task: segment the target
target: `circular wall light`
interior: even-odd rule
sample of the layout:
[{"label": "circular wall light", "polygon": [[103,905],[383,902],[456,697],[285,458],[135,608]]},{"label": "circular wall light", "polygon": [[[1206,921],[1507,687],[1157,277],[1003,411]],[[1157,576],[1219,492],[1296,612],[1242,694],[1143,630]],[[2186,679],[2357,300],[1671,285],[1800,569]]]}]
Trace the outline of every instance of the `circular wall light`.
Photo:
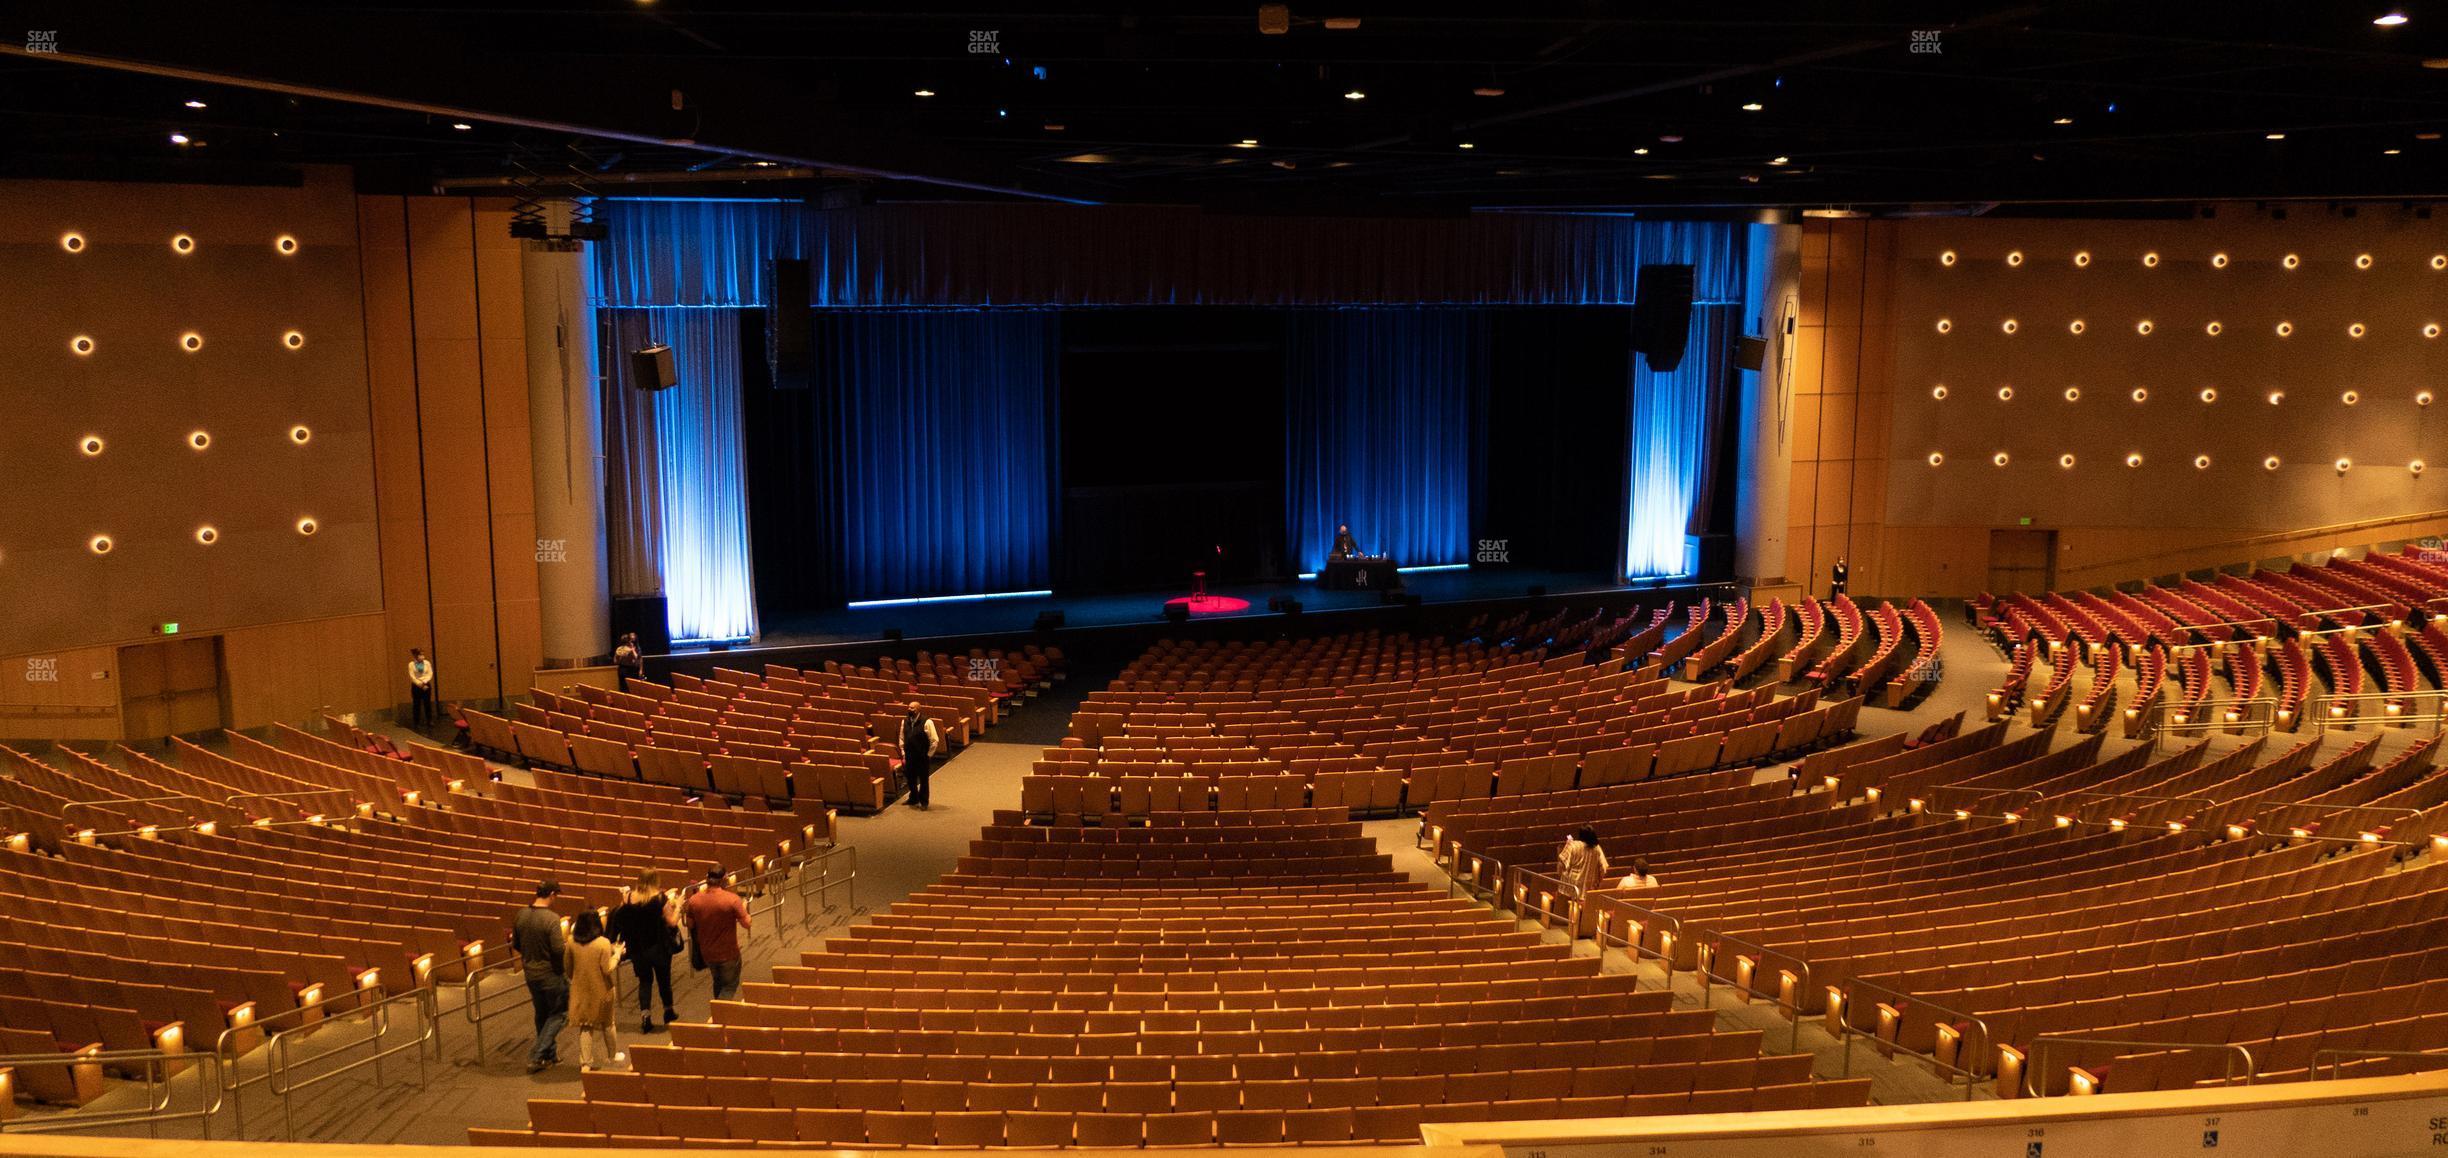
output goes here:
[{"label": "circular wall light", "polygon": [[1942,401],[1948,397],[1948,388],[1941,384],[1933,386],[1931,393],[1932,399]]},{"label": "circular wall light", "polygon": [[2070,333],[2077,335],[2081,334],[2086,330],[2086,325],[2084,321],[2080,319],[2075,319],[2070,322],[2068,328]]},{"label": "circular wall light", "polygon": [[2198,470],[2206,470],[2211,466],[2212,462],[2211,456],[2204,454],[2198,454],[2193,460],[2193,465]]},{"label": "circular wall light", "polygon": [[177,254],[184,255],[190,254],[196,249],[196,241],[190,236],[182,233],[174,236],[171,240],[171,247]]},{"label": "circular wall light", "polygon": [[2001,328],[2004,333],[2010,335],[2015,334],[2019,329],[2019,323],[2016,319],[2008,318],[2001,323]]},{"label": "circular wall light", "polygon": [[2060,456],[2058,460],[2058,465],[2063,469],[2072,469],[2076,463],[2076,456],[2070,453],[2065,453]]},{"label": "circular wall light", "polygon": [[79,448],[83,455],[90,457],[98,456],[105,451],[105,442],[100,436],[88,435],[80,441]]},{"label": "circular wall light", "polygon": [[197,528],[194,534],[195,540],[202,545],[209,546],[217,542],[218,536],[217,530],[208,524]]},{"label": "circular wall light", "polygon": [[2214,320],[2207,323],[2205,327],[2206,334],[2214,337],[2220,335],[2223,331],[2223,326],[2221,322]]},{"label": "circular wall light", "polygon": [[182,335],[178,342],[182,349],[190,353],[200,351],[204,343],[201,334],[191,331]]},{"label": "circular wall light", "polygon": [[2353,466],[2351,459],[2344,457],[2339,457],[2333,465],[2336,471],[2341,474],[2348,472]]},{"label": "circular wall light", "polygon": [[2262,464],[2265,470],[2274,471],[2280,467],[2281,461],[2278,456],[2272,455],[2265,458]]},{"label": "circular wall light", "polygon": [[2010,460],[2007,452],[2001,450],[1993,454],[1992,459],[1993,465],[2002,468],[2008,465]]},{"label": "circular wall light", "polygon": [[81,234],[74,232],[69,232],[62,235],[60,242],[63,249],[67,252],[73,254],[82,252],[86,247],[86,240]]},{"label": "circular wall light", "polygon": [[2289,337],[2294,331],[2291,321],[2281,321],[2273,328],[2276,335],[2282,338]]},{"label": "circular wall light", "polygon": [[1958,257],[1955,251],[1948,250],[1940,252],[1939,262],[1944,266],[1952,267],[1957,263]]},{"label": "circular wall light", "polygon": [[187,442],[194,450],[201,451],[207,449],[212,441],[209,432],[200,429],[192,432],[188,437]]},{"label": "circular wall light", "polygon": [[2215,253],[2210,260],[2211,266],[2216,269],[2225,269],[2229,264],[2229,257],[2224,253]]},{"label": "circular wall light", "polygon": [[2341,401],[2344,405],[2351,406],[2356,405],[2360,400],[2359,392],[2349,388],[2341,394]]},{"label": "circular wall light", "polygon": [[115,545],[110,536],[105,534],[92,536],[88,543],[89,550],[96,555],[106,555],[111,552]]},{"label": "circular wall light", "polygon": [[2350,323],[2347,329],[2348,337],[2358,339],[2366,335],[2367,327],[2361,322]]},{"label": "circular wall light", "polygon": [[2091,256],[2088,251],[2077,251],[2073,256],[2073,264],[2079,268],[2088,266],[2091,262]]},{"label": "circular wall light", "polygon": [[2011,401],[2014,396],[2014,391],[2011,385],[2003,385],[1998,388],[1996,395],[2001,402]]},{"label": "circular wall light", "polygon": [[2215,387],[2205,387],[2197,393],[2200,401],[2205,404],[2214,404],[2218,398],[2218,392]]},{"label": "circular wall light", "polygon": [[2417,392],[2414,399],[2418,406],[2427,406],[2433,403],[2434,397],[2433,391],[2426,389]]},{"label": "circular wall light", "polygon": [[2019,267],[2024,261],[2024,255],[2019,251],[2009,251],[2006,256],[2006,263],[2011,267]]},{"label": "circular wall light", "polygon": [[2143,253],[2140,263],[2146,268],[2156,268],[2160,262],[2160,258],[2156,251]]},{"label": "circular wall light", "polygon": [[1944,456],[1941,452],[1933,451],[1927,457],[1928,464],[1933,468],[1942,466],[1944,462]]},{"label": "circular wall light", "polygon": [[2448,270],[2448,254],[2435,254],[2430,258],[2428,263],[2430,268],[2435,271]]},{"label": "circular wall light", "polygon": [[2411,474],[2418,476],[2422,474],[2426,468],[2426,464],[2423,460],[2417,459],[2409,462],[2408,469]]},{"label": "circular wall light", "polygon": [[276,238],[274,245],[277,253],[286,256],[297,254],[299,247],[299,242],[292,236],[283,234]]},{"label": "circular wall light", "polygon": [[2081,395],[2080,387],[2072,386],[2068,386],[2063,393],[2064,400],[2069,403],[2079,402]]},{"label": "circular wall light", "polygon": [[2273,390],[2268,393],[2266,397],[2269,404],[2275,406],[2281,404],[2285,396],[2284,391],[2280,390]]},{"label": "circular wall light", "polygon": [[2125,465],[2131,468],[2137,468],[2143,464],[2144,460],[2144,456],[2139,453],[2130,453],[2124,458]]},{"label": "circular wall light", "polygon": [[2284,269],[2291,270],[2297,269],[2300,265],[2300,259],[2298,255],[2293,253],[2288,253],[2282,257],[2281,264]]},{"label": "circular wall light", "polygon": [[305,536],[313,536],[319,529],[319,525],[313,517],[301,517],[295,525],[298,534]]},{"label": "circular wall light", "polygon": [[2441,327],[2436,323],[2428,323],[2421,330],[2422,335],[2427,339],[2435,339],[2440,335]]},{"label": "circular wall light", "polygon": [[95,348],[95,341],[86,335],[77,335],[71,339],[69,344],[72,352],[79,356],[91,355]]},{"label": "circular wall light", "polygon": [[289,430],[289,439],[296,444],[303,445],[309,442],[312,436],[311,430],[306,425],[296,425]]},{"label": "circular wall light", "polygon": [[2359,270],[2368,270],[2373,267],[2374,259],[2370,253],[2361,253],[2354,260],[2355,267]]},{"label": "circular wall light", "polygon": [[1951,320],[1942,318],[1936,322],[1936,331],[1941,334],[1950,333],[1952,328]]},{"label": "circular wall light", "polygon": [[285,347],[292,350],[300,349],[305,343],[304,335],[298,330],[289,330],[284,333],[282,340]]},{"label": "circular wall light", "polygon": [[2154,323],[2147,319],[2136,322],[2136,333],[2146,336],[2152,333],[2155,328]]},{"label": "circular wall light", "polygon": [[2149,391],[2143,387],[2135,387],[2130,394],[2131,400],[2137,404],[2147,403],[2149,396]]}]

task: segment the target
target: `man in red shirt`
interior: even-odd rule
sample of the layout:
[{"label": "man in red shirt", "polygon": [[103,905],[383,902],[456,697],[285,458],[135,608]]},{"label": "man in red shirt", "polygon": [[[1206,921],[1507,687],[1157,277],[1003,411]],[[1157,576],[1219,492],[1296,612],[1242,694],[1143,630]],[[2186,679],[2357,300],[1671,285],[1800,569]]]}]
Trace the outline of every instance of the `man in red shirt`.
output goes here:
[{"label": "man in red shirt", "polygon": [[740,933],[750,928],[751,918],[744,901],[729,888],[729,875],[720,865],[709,869],[704,887],[688,900],[683,910],[683,920],[689,931],[694,956],[712,975],[712,996],[715,1001],[735,998],[739,990],[742,964]]}]

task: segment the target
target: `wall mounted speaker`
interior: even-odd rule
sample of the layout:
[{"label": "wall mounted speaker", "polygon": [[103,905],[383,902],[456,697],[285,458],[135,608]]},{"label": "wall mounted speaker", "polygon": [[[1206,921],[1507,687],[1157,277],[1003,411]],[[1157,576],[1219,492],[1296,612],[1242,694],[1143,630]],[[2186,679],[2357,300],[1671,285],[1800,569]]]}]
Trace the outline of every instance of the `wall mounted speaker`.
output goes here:
[{"label": "wall mounted speaker", "polygon": [[672,350],[668,345],[656,343],[631,352],[630,372],[632,385],[637,389],[650,392],[669,389],[677,385],[676,366]]},{"label": "wall mounted speaker", "polygon": [[1735,340],[1733,351],[1735,361],[1740,370],[1759,371],[1764,363],[1766,348],[1764,338],[1745,334]]},{"label": "wall mounted speaker", "polygon": [[1661,372],[1676,370],[1684,354],[1690,323],[1694,285],[1694,267],[1687,264],[1674,265],[1644,265],[1638,269],[1632,319],[1633,349],[1645,357],[1651,370]]}]

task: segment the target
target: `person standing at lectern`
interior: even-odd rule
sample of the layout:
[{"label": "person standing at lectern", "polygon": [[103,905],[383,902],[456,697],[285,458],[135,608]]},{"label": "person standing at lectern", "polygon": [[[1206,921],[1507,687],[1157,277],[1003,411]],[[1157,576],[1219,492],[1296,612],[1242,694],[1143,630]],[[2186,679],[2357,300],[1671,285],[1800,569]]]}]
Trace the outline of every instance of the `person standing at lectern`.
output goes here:
[{"label": "person standing at lectern", "polygon": [[1831,597],[1846,595],[1849,571],[1845,560],[1841,556],[1831,568]]},{"label": "person standing at lectern", "polygon": [[1339,524],[1330,553],[1330,558],[1341,559],[1353,557],[1360,553],[1355,539],[1351,534],[1347,524]]}]

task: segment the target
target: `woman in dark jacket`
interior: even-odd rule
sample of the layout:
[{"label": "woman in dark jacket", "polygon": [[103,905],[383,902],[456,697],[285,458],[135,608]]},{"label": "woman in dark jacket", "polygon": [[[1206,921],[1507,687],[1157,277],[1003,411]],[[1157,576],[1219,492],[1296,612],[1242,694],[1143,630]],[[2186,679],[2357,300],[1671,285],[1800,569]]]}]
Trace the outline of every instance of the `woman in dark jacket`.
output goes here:
[{"label": "woman in dark jacket", "polygon": [[642,1033],[653,1033],[657,1028],[650,1017],[650,997],[659,990],[666,1025],[677,1019],[672,990],[672,961],[680,945],[678,906],[660,887],[659,874],[652,870],[641,872],[621,905],[613,910],[607,923],[611,940],[624,946],[630,964],[637,979]]}]

